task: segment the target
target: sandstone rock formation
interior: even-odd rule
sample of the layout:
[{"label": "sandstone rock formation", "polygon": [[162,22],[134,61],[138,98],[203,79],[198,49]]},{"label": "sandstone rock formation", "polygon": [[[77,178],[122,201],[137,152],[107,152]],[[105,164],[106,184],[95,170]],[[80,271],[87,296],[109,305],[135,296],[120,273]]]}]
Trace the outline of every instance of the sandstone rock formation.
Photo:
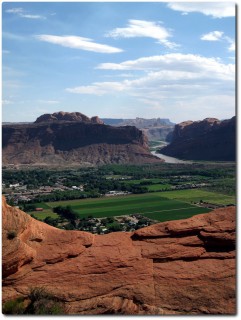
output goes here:
[{"label": "sandstone rock formation", "polygon": [[3,217],[2,221],[3,233],[3,259],[3,302],[22,296],[27,296],[31,287],[44,287],[66,304],[69,314],[231,314],[235,314],[235,207],[220,209],[207,214],[201,214],[185,220],[173,221],[158,224],[130,233],[118,232],[105,235],[94,235],[79,231],[64,231],[50,226],[38,221],[16,208],[8,206],[3,198]]},{"label": "sandstone rock formation", "polygon": [[80,165],[99,165],[113,163],[134,163],[138,164],[145,163],[160,162],[160,159],[152,155],[149,150],[146,137],[141,131],[134,127],[129,126],[123,127],[113,127],[102,124],[98,117],[89,118],[79,113],[67,113],[62,112],[51,115],[44,115],[38,118],[34,124],[10,125],[4,125],[2,133],[2,145],[3,149],[2,158],[3,165],[13,164],[32,165],[55,165],[59,166]]},{"label": "sandstone rock formation", "polygon": [[88,123],[102,124],[105,123],[101,120],[100,120],[98,116],[93,116],[95,117],[90,118],[83,114],[79,112],[65,112],[62,111],[51,114],[46,114],[42,115],[36,119],[35,123],[47,122],[62,121],[74,121]]},{"label": "sandstone rock formation", "polygon": [[201,121],[186,121],[176,125],[173,131],[171,144],[161,149],[160,152],[166,155],[189,160],[209,160],[213,161],[217,160],[228,161],[235,161],[236,135],[236,116],[231,119],[222,121],[214,118],[208,118]]}]

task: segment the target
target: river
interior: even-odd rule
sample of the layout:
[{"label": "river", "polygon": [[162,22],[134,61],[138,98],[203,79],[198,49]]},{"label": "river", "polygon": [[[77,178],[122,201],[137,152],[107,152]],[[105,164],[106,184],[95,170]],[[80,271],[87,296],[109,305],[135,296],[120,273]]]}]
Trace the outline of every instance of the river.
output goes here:
[{"label": "river", "polygon": [[[181,163],[190,164],[193,162],[189,161],[181,160],[173,157],[167,156],[163,154],[159,153],[156,152],[156,150],[151,152],[154,156],[156,156],[161,159],[162,159],[167,163],[176,163],[174,164]],[[157,149],[161,147],[163,147],[163,145],[167,145],[167,143],[162,141],[162,143],[158,146],[154,147]]]},{"label": "river", "polygon": [[165,154],[158,153],[155,151],[150,152],[155,156],[156,156],[162,159],[167,163],[177,163],[175,164],[180,163],[190,164],[193,162],[189,161],[181,160],[176,158],[164,155]]}]

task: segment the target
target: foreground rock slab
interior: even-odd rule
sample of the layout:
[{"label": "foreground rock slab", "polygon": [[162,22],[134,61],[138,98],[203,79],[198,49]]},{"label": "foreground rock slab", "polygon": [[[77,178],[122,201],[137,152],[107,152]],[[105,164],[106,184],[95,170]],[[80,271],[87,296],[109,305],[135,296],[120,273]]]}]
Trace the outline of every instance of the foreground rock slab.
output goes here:
[{"label": "foreground rock slab", "polygon": [[3,302],[22,296],[27,296],[31,288],[38,287],[44,287],[64,302],[69,314],[231,314],[236,314],[235,302],[235,207],[231,207],[215,210],[211,213],[198,215],[188,219],[161,223],[130,233],[117,232],[105,235],[94,235],[85,232],[60,230],[38,221],[16,208],[8,206],[3,198],[3,239],[2,243],[3,283],[2,292]]}]

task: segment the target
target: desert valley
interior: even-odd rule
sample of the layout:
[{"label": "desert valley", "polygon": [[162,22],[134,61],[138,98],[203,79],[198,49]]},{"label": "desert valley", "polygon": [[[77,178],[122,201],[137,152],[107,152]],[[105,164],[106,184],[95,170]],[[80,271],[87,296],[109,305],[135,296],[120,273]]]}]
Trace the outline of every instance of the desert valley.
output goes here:
[{"label": "desert valley", "polygon": [[[89,118],[81,113],[59,112],[40,116],[34,123],[3,124],[3,300],[5,313],[110,314],[166,314],[235,313],[235,307],[235,153],[235,119],[221,121],[214,119],[172,125],[161,123],[158,129],[165,136],[164,140],[148,140],[147,133],[155,126],[156,131],[161,119],[143,120],[141,129],[129,124],[118,126],[107,125],[97,117]],[[183,143],[187,156],[183,156],[181,163],[168,163],[150,152],[177,155]],[[218,272],[222,277],[217,278],[209,272],[213,267],[215,276]],[[199,153],[194,149],[197,139],[199,147]],[[213,153],[207,151],[208,140]],[[227,294],[230,302],[226,305]]]}]

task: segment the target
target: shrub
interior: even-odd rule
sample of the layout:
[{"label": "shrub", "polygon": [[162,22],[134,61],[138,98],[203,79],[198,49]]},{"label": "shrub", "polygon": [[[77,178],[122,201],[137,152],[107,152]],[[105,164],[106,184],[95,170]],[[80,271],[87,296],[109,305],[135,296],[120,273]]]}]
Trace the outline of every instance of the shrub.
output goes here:
[{"label": "shrub", "polygon": [[14,315],[19,314],[24,314],[25,309],[23,301],[25,300],[21,297],[14,300],[7,301],[3,306],[2,310],[3,314],[10,314]]},{"label": "shrub", "polygon": [[[43,287],[38,287],[33,289],[32,287],[26,301],[25,298],[21,297],[14,300],[11,300],[3,304],[3,314],[8,314],[15,315],[20,314],[29,315],[33,314],[34,315],[62,315],[66,314],[66,309],[65,311],[64,305],[59,299],[55,297]],[[27,302],[29,303],[24,303]]]},{"label": "shrub", "polygon": [[64,305],[59,299],[55,297],[43,287],[35,287],[37,288],[32,288],[29,295],[29,298],[31,301],[25,312],[27,314],[32,314],[45,315],[49,314],[54,315],[58,315],[65,314]]}]

